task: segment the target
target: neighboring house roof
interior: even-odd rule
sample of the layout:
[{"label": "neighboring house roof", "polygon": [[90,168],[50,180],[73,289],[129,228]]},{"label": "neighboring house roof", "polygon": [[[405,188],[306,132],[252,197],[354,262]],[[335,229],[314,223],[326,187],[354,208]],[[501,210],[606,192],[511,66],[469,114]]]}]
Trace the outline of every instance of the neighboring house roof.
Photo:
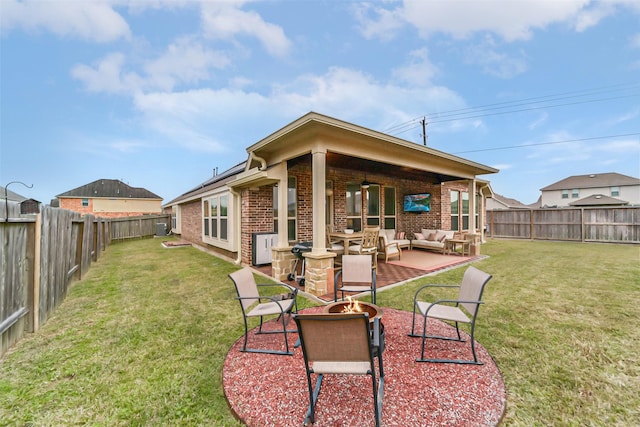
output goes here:
[{"label": "neighboring house roof", "polygon": [[538,199],[534,203],[527,205],[528,208],[535,209],[541,208],[542,200],[542,196],[539,196]]},{"label": "neighboring house roof", "polygon": [[600,188],[604,187],[640,185],[640,179],[616,173],[604,173],[600,174],[578,175],[566,178],[541,189],[540,191],[547,191],[569,189]]},{"label": "neighboring house roof", "polygon": [[[0,193],[3,200],[6,196],[6,198],[9,201],[21,202],[28,199],[25,197],[6,188],[1,188]],[[6,194],[5,193],[6,190]]]},{"label": "neighboring house roof", "polygon": [[58,195],[55,197],[62,198],[124,198],[147,199],[162,199],[161,197],[144,188],[132,187],[119,180],[104,179],[100,179],[93,182]]},{"label": "neighboring house roof", "polygon": [[604,205],[608,206],[615,205],[627,205],[629,202],[615,198],[599,194],[595,194],[576,201],[569,203],[570,206],[599,206]]},{"label": "neighboring house roof", "polygon": [[501,205],[508,209],[527,209],[531,206],[526,205],[515,199],[505,197],[497,193],[493,193],[493,198],[496,203]]}]

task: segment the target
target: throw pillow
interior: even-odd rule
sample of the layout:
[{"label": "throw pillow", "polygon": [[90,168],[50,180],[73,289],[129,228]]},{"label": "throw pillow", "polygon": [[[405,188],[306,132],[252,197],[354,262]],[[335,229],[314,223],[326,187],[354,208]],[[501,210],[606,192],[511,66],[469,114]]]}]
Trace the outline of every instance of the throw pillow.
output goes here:
[{"label": "throw pillow", "polygon": [[396,238],[397,240],[401,240],[405,239],[405,232],[397,232],[396,234]]},{"label": "throw pillow", "polygon": [[436,241],[436,233],[431,233],[427,236],[427,240],[430,241]]},{"label": "throw pillow", "polygon": [[436,240],[440,242],[441,242],[446,238],[446,234],[444,232],[438,231],[436,235]]},{"label": "throw pillow", "polygon": [[421,233],[414,233],[414,235],[415,239],[420,240],[425,240],[425,236]]}]

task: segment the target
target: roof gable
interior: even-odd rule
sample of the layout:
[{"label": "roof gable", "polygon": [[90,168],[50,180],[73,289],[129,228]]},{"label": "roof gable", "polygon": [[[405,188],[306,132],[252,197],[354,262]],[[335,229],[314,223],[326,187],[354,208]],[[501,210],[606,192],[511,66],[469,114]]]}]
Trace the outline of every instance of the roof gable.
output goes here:
[{"label": "roof gable", "polygon": [[568,189],[599,188],[615,186],[621,186],[640,185],[640,179],[616,173],[604,173],[602,174],[595,174],[571,176],[541,189],[540,191],[547,191]]},{"label": "roof gable", "polygon": [[144,188],[132,187],[119,180],[100,179],[93,182],[58,195],[55,197],[62,198],[124,198],[147,199],[162,199],[161,197]]}]

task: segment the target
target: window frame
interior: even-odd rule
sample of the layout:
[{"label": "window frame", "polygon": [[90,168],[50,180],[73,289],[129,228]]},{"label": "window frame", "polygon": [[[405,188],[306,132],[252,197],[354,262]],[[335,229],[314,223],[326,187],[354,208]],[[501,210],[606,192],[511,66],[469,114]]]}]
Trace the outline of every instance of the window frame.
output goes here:
[{"label": "window frame", "polygon": [[233,207],[234,195],[229,191],[221,191],[216,193],[203,196],[201,201],[202,215],[201,233],[203,242],[211,245],[229,250],[235,250],[234,233]]}]

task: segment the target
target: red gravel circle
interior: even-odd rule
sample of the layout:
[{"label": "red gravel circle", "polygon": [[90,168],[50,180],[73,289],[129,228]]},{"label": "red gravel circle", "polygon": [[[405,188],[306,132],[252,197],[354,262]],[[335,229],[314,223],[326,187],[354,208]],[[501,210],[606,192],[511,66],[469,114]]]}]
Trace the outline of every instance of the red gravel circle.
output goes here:
[{"label": "red gravel circle", "polygon": [[[485,365],[466,365],[419,363],[414,360],[419,356],[421,340],[407,336],[411,326],[412,313],[383,307],[383,322],[385,326],[386,346],[383,357],[385,375],[382,426],[495,426],[499,424],[506,408],[506,391],[501,373],[484,347],[476,343],[478,357]],[[241,352],[243,341],[242,336],[231,348],[225,360],[223,371],[223,386],[226,397],[232,410],[241,421],[251,427],[276,426],[301,426],[309,403],[302,349],[296,348],[293,356],[288,356]],[[333,426],[375,426],[371,380],[369,376],[340,375],[326,375],[316,408],[316,427]],[[469,342],[462,343],[427,339],[426,357],[449,358],[471,358]],[[285,347],[282,335],[255,335],[255,329],[249,335],[249,346],[280,349]],[[430,334],[453,336],[456,329],[442,322],[429,320],[428,330]],[[292,348],[298,336],[294,333],[288,338]],[[318,312],[322,307],[313,307],[304,312]],[[270,321],[268,326],[273,327],[275,321]]]}]

